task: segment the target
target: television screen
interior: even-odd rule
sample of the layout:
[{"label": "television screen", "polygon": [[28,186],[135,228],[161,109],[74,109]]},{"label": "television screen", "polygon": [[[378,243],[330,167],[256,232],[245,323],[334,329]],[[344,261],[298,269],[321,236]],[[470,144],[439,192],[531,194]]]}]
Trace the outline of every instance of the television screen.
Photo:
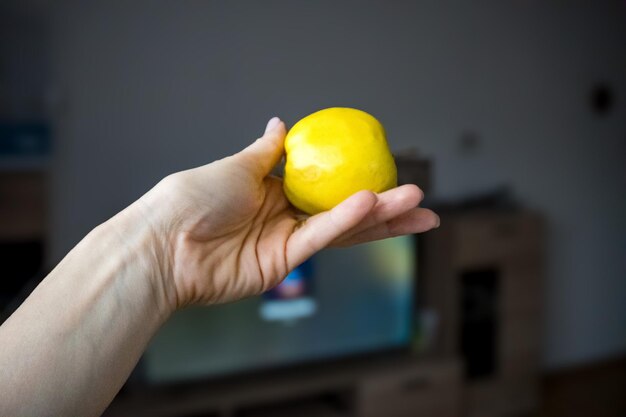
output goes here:
[{"label": "television screen", "polygon": [[410,343],[414,292],[415,266],[414,240],[412,236],[404,236],[347,248],[323,250],[297,268],[276,288],[260,296],[225,305],[209,307],[192,307],[179,312],[160,330],[151,343],[144,357],[144,372],[148,382],[157,384],[201,378],[213,378],[326,359],[336,359],[352,355],[403,347]]}]

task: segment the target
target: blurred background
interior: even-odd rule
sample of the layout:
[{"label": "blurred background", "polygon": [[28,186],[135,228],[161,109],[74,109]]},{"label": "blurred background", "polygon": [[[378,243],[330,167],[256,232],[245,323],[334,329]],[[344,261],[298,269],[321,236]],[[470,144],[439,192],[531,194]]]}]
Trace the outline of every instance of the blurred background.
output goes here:
[{"label": "blurred background", "polygon": [[288,125],[321,108],[343,106],[364,109],[384,123],[402,182],[415,182],[427,191],[425,205],[441,211],[442,228],[420,237],[408,237],[342,251],[327,250],[304,265],[273,293],[225,307],[183,311],[164,327],[106,415],[211,416],[471,416],[626,416],[626,69],[626,5],[625,1],[427,2],[284,1],[86,2],[27,0],[0,3],[0,301],[4,319],[48,272],[84,235],[143,194],[168,173],[207,163],[238,151],[260,135],[269,117],[280,116]]}]

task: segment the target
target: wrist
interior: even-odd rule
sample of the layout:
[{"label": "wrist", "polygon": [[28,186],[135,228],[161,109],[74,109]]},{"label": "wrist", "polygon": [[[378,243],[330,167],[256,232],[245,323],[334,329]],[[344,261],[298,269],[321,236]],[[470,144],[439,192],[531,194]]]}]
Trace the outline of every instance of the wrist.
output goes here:
[{"label": "wrist", "polygon": [[158,230],[150,216],[138,201],[122,211],[101,226],[107,230],[103,233],[114,235],[118,242],[120,256],[127,260],[127,266],[137,278],[147,284],[147,290],[151,292],[157,312],[165,321],[176,309],[178,304],[176,289],[171,280],[171,270],[167,245],[167,241]]}]

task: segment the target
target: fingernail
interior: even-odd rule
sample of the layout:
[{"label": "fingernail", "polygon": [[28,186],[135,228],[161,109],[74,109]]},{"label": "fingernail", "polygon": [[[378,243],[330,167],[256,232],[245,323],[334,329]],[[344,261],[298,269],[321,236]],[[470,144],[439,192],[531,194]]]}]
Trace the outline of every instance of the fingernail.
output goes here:
[{"label": "fingernail", "polygon": [[277,127],[281,120],[277,117],[272,117],[268,122],[265,131],[265,133],[269,132],[273,130]]},{"label": "fingernail", "polygon": [[440,218],[437,214],[437,222],[435,228],[439,228],[441,223]]}]

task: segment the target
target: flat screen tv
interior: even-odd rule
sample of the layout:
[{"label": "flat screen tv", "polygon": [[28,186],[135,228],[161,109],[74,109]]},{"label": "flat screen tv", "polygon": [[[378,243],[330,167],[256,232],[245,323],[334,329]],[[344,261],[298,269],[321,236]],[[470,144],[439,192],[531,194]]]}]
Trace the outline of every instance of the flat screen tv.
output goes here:
[{"label": "flat screen tv", "polygon": [[292,272],[280,286],[260,296],[225,305],[189,308],[175,314],[153,339],[143,359],[143,378],[150,384],[165,384],[201,379],[210,379],[347,357],[407,347],[411,338],[416,262],[414,236],[405,236],[348,248],[323,250]]}]

